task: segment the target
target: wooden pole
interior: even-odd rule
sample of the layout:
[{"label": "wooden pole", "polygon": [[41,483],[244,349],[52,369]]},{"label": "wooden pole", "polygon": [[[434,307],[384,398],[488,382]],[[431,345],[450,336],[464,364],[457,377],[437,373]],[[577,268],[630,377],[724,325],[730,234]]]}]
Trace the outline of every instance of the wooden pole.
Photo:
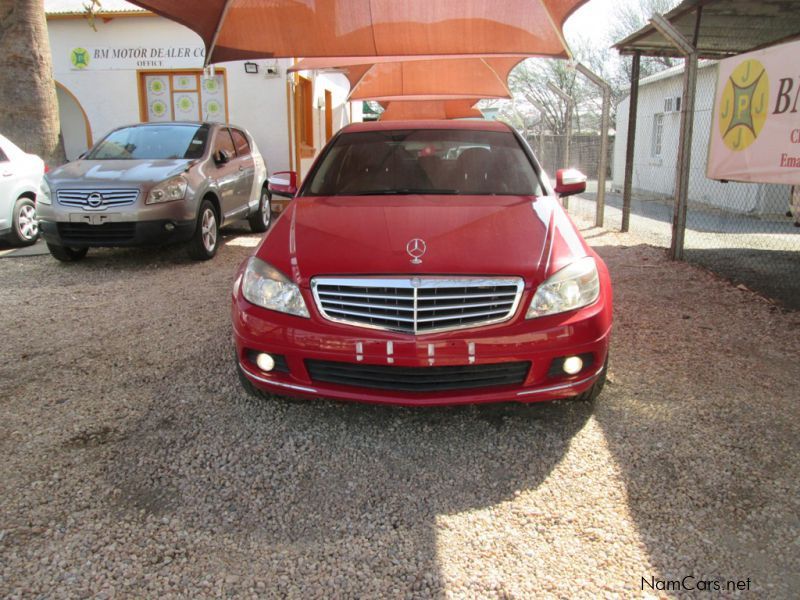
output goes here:
[{"label": "wooden pole", "polygon": [[631,204],[634,155],[638,106],[639,84],[641,53],[637,51],[633,54],[631,77],[631,85],[629,103],[628,123],[626,147],[625,172],[624,176],[621,232],[628,232],[629,228]]}]

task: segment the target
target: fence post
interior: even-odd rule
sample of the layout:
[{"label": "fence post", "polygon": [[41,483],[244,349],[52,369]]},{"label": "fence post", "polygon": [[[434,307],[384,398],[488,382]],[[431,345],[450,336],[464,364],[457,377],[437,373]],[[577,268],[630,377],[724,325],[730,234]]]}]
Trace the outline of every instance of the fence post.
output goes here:
[{"label": "fence post", "polygon": [[691,150],[698,62],[698,53],[692,43],[659,14],[654,14],[649,22],[685,56],[679,144],[675,191],[675,207],[674,211],[670,255],[673,260],[682,260],[683,258],[691,156]]},{"label": "fence post", "polygon": [[633,57],[631,75],[631,86],[629,100],[629,109],[626,151],[621,228],[621,232],[629,232],[629,227],[631,204],[634,153],[637,121],[641,54],[638,50]]},{"label": "fence post", "polygon": [[604,223],[604,215],[606,178],[608,153],[608,134],[610,115],[611,91],[611,87],[606,81],[586,67],[586,66],[579,62],[575,68],[601,89],[602,93],[602,108],[600,130],[601,138],[600,151],[600,155],[598,163],[598,188],[596,198],[596,205],[595,226],[602,227]]},{"label": "fence post", "polygon": [[[572,116],[574,104],[574,99],[563,90],[548,80],[547,85],[550,90],[566,103],[566,130],[563,155],[563,160],[564,164],[560,167],[569,167],[570,151],[570,146],[572,131]],[[562,199],[564,209],[568,209],[569,205],[568,196]]]}]

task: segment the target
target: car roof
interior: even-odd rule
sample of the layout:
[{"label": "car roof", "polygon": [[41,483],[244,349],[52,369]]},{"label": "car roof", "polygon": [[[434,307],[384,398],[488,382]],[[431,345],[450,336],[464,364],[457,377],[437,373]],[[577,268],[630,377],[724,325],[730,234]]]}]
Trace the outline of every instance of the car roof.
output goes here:
[{"label": "car roof", "polygon": [[343,128],[342,132],[353,132],[422,129],[431,129],[495,131],[509,132],[511,129],[507,124],[496,121],[492,121],[476,119],[472,120],[465,119],[461,120],[421,120],[399,121],[376,121],[350,124]]}]

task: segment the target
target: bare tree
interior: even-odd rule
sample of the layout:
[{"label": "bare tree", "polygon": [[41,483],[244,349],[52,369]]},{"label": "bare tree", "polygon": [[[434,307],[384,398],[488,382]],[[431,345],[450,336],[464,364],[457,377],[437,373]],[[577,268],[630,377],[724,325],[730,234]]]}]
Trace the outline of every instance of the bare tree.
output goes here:
[{"label": "bare tree", "polygon": [[[680,0],[638,0],[619,3],[615,5],[610,33],[610,46],[626,38],[646,25],[653,14],[664,14],[668,12],[678,4]],[[668,57],[643,57],[640,63],[640,76],[644,78],[675,65],[675,60]],[[623,57],[620,75],[625,81],[630,82],[631,68],[632,61],[630,57]]]},{"label": "bare tree", "polygon": [[43,0],[0,0],[0,131],[25,150],[40,156],[49,164],[59,164],[65,161],[63,145],[60,135],[59,114]]}]

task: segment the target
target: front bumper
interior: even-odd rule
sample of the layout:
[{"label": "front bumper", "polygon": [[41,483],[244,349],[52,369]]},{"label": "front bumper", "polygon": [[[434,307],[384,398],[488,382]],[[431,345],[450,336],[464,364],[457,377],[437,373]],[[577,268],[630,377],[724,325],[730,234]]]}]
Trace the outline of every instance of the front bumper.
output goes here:
[{"label": "front bumper", "polygon": [[96,225],[87,223],[40,220],[39,225],[42,236],[49,243],[61,246],[74,247],[107,247],[152,246],[188,241],[194,233],[196,225],[195,220],[187,221],[161,220],[151,221],[119,221]]},{"label": "front bumper", "polygon": [[[569,313],[525,321],[523,308],[529,305],[531,291],[525,293],[518,313],[511,321],[501,324],[417,337],[357,327],[325,321],[306,297],[311,319],[300,318],[260,308],[247,302],[238,290],[232,306],[233,330],[238,366],[244,376],[259,389],[280,394],[412,406],[429,406],[513,401],[528,402],[552,400],[578,395],[589,389],[602,373],[607,356],[611,321],[611,304],[602,295],[595,304]],[[336,384],[313,379],[307,361],[331,361],[350,364],[419,368],[529,362],[531,366],[520,383],[443,391],[401,391],[362,386]],[[573,355],[591,355],[591,362],[573,376],[551,373],[553,360]],[[264,352],[285,358],[285,368],[264,373],[254,362],[253,353]]]}]

